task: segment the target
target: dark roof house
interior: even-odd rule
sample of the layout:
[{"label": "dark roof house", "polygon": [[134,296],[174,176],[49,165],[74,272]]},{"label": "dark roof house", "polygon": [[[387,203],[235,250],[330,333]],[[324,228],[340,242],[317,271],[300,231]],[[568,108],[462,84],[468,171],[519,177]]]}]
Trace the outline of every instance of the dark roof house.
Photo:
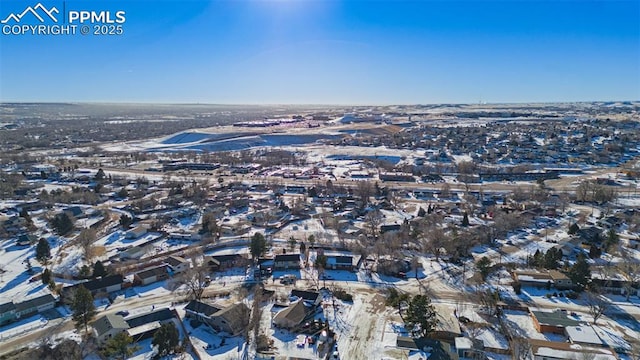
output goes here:
[{"label": "dark roof house", "polygon": [[221,310],[220,309],[211,305],[195,300],[191,300],[187,305],[184,310],[188,313],[197,314],[201,314],[209,316]]},{"label": "dark roof house", "polygon": [[293,289],[291,292],[291,296],[297,297],[303,299],[303,300],[314,304],[314,305],[318,305],[321,301],[321,297],[320,293],[313,291],[307,291],[303,290]]},{"label": "dark roof house", "polygon": [[129,326],[129,327],[133,328],[141,326],[150,323],[158,321],[159,322],[164,322],[170,320],[174,317],[174,313],[168,308],[163,308],[152,312],[133,317],[125,320]]}]

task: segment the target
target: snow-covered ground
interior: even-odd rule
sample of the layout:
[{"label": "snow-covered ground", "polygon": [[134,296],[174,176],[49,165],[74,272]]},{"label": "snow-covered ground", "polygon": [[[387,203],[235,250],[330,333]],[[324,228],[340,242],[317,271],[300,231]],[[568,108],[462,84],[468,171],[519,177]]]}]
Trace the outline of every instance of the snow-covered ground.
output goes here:
[{"label": "snow-covered ground", "polygon": [[[0,267],[3,271],[0,274],[0,304],[11,301],[18,302],[42,295],[50,293],[47,287],[39,280],[29,281],[35,276],[41,273],[45,268],[35,260],[35,247],[27,246],[28,247],[17,246],[14,239],[9,239],[0,241]],[[28,273],[27,260],[31,263],[32,269],[32,273]],[[52,255],[57,251],[57,247],[52,247]],[[51,240],[50,243],[55,243]]]}]

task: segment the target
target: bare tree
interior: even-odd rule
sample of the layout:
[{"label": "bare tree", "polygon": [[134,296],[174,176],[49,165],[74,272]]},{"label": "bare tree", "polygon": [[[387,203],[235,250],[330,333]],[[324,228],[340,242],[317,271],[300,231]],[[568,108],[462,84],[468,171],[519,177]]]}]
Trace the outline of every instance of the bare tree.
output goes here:
[{"label": "bare tree", "polygon": [[580,353],[579,360],[595,360],[597,354],[593,352],[587,351]]},{"label": "bare tree", "polygon": [[365,207],[369,204],[370,198],[373,193],[373,187],[369,181],[360,181],[357,183],[356,192],[356,196],[360,198],[361,202],[361,208]]},{"label": "bare tree", "polygon": [[374,210],[366,214],[364,218],[366,230],[368,236],[373,239],[378,239],[380,232],[380,225],[382,224],[383,218],[382,213],[378,210]]},{"label": "bare tree", "polygon": [[76,239],[78,243],[82,250],[85,260],[90,263],[93,257],[93,245],[96,240],[97,236],[95,230],[88,228],[84,228],[80,233]]},{"label": "bare tree", "polygon": [[532,348],[527,338],[519,337],[513,337],[509,343],[512,356],[513,360],[529,360],[532,358],[531,353]]},{"label": "bare tree", "polygon": [[202,297],[205,289],[208,285],[209,282],[207,277],[208,273],[206,266],[195,266],[185,271],[180,275],[176,277],[175,281],[172,286],[174,292],[182,292],[190,299],[200,300]]},{"label": "bare tree", "polygon": [[508,232],[525,226],[527,221],[526,218],[515,213],[516,212],[507,213],[500,211],[496,211],[494,217],[494,221],[495,235],[499,237],[505,236]]},{"label": "bare tree", "polygon": [[470,322],[465,325],[466,332],[469,337],[473,340],[475,340],[484,332],[485,328],[485,324]]},{"label": "bare tree", "polygon": [[472,175],[475,171],[476,167],[475,163],[471,161],[463,161],[458,164],[458,170],[459,174],[458,178],[464,183],[465,187],[465,191],[468,193],[470,190],[470,183],[473,179]]},{"label": "bare tree", "polygon": [[611,304],[606,298],[599,294],[592,291],[587,291],[584,295],[585,304],[589,307],[589,314],[593,316],[593,324],[596,324],[597,320],[608,310]]},{"label": "bare tree", "polygon": [[490,290],[485,290],[477,289],[475,292],[476,297],[479,301],[483,308],[490,317],[497,315],[497,304],[499,300],[499,294]]},{"label": "bare tree", "polygon": [[628,249],[621,247],[620,251],[622,260],[617,267],[618,273],[624,278],[623,287],[625,292],[626,300],[628,302],[632,292],[635,289],[634,286],[640,276],[640,263],[638,263]]},{"label": "bare tree", "polygon": [[577,200],[583,202],[588,200],[589,198],[590,191],[591,187],[591,182],[587,181],[582,181],[578,186],[575,191]]},{"label": "bare tree", "polygon": [[446,199],[451,197],[451,187],[449,183],[444,183],[441,188],[440,191],[439,197],[442,199]]},{"label": "bare tree", "polygon": [[397,191],[389,191],[386,197],[387,199],[393,207],[394,209],[398,209],[404,199],[400,195]]},{"label": "bare tree", "polygon": [[249,338],[250,332],[253,331],[252,338],[253,336],[254,343],[256,342],[260,333],[260,326],[262,315],[262,309],[261,304],[263,296],[262,288],[257,286],[254,288],[253,305],[251,311],[246,313],[249,318],[245,323],[249,324],[246,331],[245,335],[245,339],[249,342],[251,342]]},{"label": "bare tree", "polygon": [[422,265],[419,258],[416,256],[415,256],[411,258],[411,268],[414,272],[415,276],[415,279],[417,280],[419,279],[418,275],[418,271],[422,266]]}]

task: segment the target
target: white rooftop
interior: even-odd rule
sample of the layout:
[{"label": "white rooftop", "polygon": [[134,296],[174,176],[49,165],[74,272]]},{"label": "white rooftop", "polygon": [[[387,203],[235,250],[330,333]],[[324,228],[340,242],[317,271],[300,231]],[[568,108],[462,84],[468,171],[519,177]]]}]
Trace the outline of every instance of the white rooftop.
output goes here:
[{"label": "white rooftop", "polygon": [[592,327],[588,325],[582,326],[569,326],[565,328],[565,330],[569,338],[572,343],[577,343],[598,345],[602,345],[602,341]]}]

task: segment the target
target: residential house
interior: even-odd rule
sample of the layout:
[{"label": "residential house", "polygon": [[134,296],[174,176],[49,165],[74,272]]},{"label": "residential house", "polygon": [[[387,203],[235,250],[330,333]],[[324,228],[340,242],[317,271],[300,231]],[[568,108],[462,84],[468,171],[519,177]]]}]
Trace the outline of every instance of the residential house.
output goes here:
[{"label": "residential house", "polygon": [[93,328],[99,343],[103,344],[111,338],[121,332],[123,332],[129,329],[129,325],[127,324],[122,316],[114,314],[108,314],[101,317],[94,321],[92,325]]},{"label": "residential house", "polygon": [[395,276],[404,277],[409,270],[411,265],[409,261],[403,259],[385,258],[380,258],[377,263],[376,271],[380,274],[391,276]]},{"label": "residential house", "polygon": [[575,286],[571,279],[568,276],[561,272],[556,270],[550,270],[549,275],[551,278],[553,285],[556,289],[561,290],[573,289]]},{"label": "residential house", "polygon": [[234,336],[238,335],[248,326],[250,310],[244,303],[240,302],[227,307],[226,307],[215,313],[211,317],[211,324],[214,329],[225,332]]},{"label": "residential house", "polygon": [[248,324],[250,309],[243,303],[237,303],[230,306],[222,307],[218,307],[201,302],[193,299],[185,308],[186,316],[192,318],[196,319],[207,324],[217,331],[223,331],[234,336],[239,334],[245,329]]},{"label": "residential house", "polygon": [[576,233],[576,236],[585,243],[592,245],[600,246],[603,239],[602,232],[599,228],[591,226],[593,227],[580,228]]},{"label": "residential house", "polygon": [[[415,338],[402,336],[398,336],[396,340],[396,348],[410,352],[413,351],[425,351],[425,355],[427,355],[428,359],[447,360],[451,360],[452,358],[450,354],[453,352],[450,344],[433,339],[427,338]],[[406,358],[408,358],[408,354],[405,352]]]},{"label": "residential house", "polygon": [[134,284],[139,285],[147,285],[156,282],[165,280],[169,278],[168,267],[167,265],[161,265],[155,267],[149,268],[134,274]]},{"label": "residential house", "polygon": [[134,246],[120,253],[119,256],[121,260],[138,260],[143,256],[146,254],[146,249],[143,247],[138,246]]},{"label": "residential house", "polygon": [[27,246],[32,245],[38,242],[38,240],[37,236],[30,234],[22,234],[18,236],[17,242],[16,242],[18,246]]},{"label": "residential house", "polygon": [[192,232],[178,232],[170,233],[168,238],[172,239],[188,241],[199,241],[202,239],[202,235],[200,234],[196,231]]},{"label": "residential house", "polygon": [[528,341],[531,346],[531,351],[534,360],[555,360],[578,359],[609,360],[619,360],[615,352],[609,349],[588,347],[584,346],[576,346],[569,343],[559,342],[555,342],[533,339],[528,339]]},{"label": "residential house", "polygon": [[13,321],[16,319],[16,307],[14,303],[12,302],[6,302],[8,303],[0,304],[0,326]]},{"label": "residential house", "polygon": [[129,327],[126,332],[137,342],[152,337],[162,324],[176,320],[176,314],[168,308],[163,308],[152,312],[136,316],[125,320]]},{"label": "residential house", "polygon": [[523,286],[532,286],[540,288],[551,286],[559,290],[573,289],[575,284],[563,273],[556,270],[552,270],[544,272],[534,270],[532,271],[515,271],[512,273],[512,277]]},{"label": "residential house", "polygon": [[139,238],[143,236],[147,233],[148,230],[146,226],[139,225],[133,229],[127,231],[126,235],[125,235],[127,239],[135,239]]},{"label": "residential house", "polygon": [[416,181],[414,176],[410,173],[391,172],[388,172],[384,173],[380,173],[378,178],[382,181],[408,182],[414,182]]},{"label": "residential house", "polygon": [[536,330],[541,333],[546,332],[554,333],[564,335],[565,333],[565,328],[571,326],[578,326],[580,322],[568,317],[566,311],[558,310],[551,312],[530,310],[530,314],[533,320]]},{"label": "residential house", "polygon": [[291,304],[286,308],[277,313],[273,318],[273,324],[277,327],[288,329],[292,329],[300,325],[307,317],[312,311],[312,310],[304,305],[303,299]]},{"label": "residential house", "polygon": [[207,323],[211,316],[215,313],[221,310],[220,308],[201,302],[197,300],[191,300],[184,309],[187,317],[194,318],[202,322]]},{"label": "residential house", "polygon": [[85,214],[83,209],[81,207],[77,206],[72,206],[64,209],[63,212],[68,213],[66,214],[73,218],[78,219],[84,217]]},{"label": "residential house", "polygon": [[594,329],[589,325],[581,325],[577,326],[567,326],[565,329],[565,334],[567,337],[569,342],[573,344],[591,346],[602,347],[603,343]]},{"label": "residential house", "polygon": [[455,338],[460,337],[462,334],[458,319],[453,314],[453,310],[448,306],[441,304],[433,304],[435,310],[437,314],[438,323],[431,335],[432,338],[449,342],[453,342]]},{"label": "residential house", "polygon": [[13,234],[23,231],[23,227],[26,225],[26,221],[23,217],[17,216],[12,216],[4,221],[3,225],[5,229],[8,233]]},{"label": "residential house", "polygon": [[115,275],[111,275],[98,278],[81,283],[76,284],[71,286],[64,287],[62,290],[62,297],[65,298],[71,297],[73,292],[80,286],[84,287],[91,292],[94,297],[99,294],[109,294],[114,292],[119,291],[123,288],[124,278],[121,274],[117,274]]},{"label": "residential house", "polygon": [[383,224],[385,225],[380,225],[380,233],[383,234],[387,232],[396,232],[401,230],[401,225],[399,224]]},{"label": "residential house", "polygon": [[274,259],[274,269],[279,270],[300,269],[301,254],[297,253],[298,254],[284,254],[276,255]]},{"label": "residential house", "polygon": [[624,279],[619,273],[609,273],[592,271],[592,283],[601,291],[621,295],[626,295],[627,290],[633,295],[640,295],[640,284]]},{"label": "residential house", "polygon": [[484,354],[484,342],[479,339],[473,339],[465,337],[455,337],[454,344],[456,355],[459,359],[486,359],[486,356]]},{"label": "residential house", "polygon": [[18,303],[15,304],[15,310],[16,318],[21,318],[36,314],[54,308],[56,300],[51,294],[47,294],[41,296]]},{"label": "residential house", "polygon": [[293,289],[291,292],[291,297],[299,298],[306,302],[309,305],[317,307],[321,303],[322,299],[322,297],[320,293],[313,291],[307,291],[303,290]]},{"label": "residential house", "polygon": [[250,262],[246,257],[241,254],[230,254],[228,255],[218,255],[206,256],[204,260],[207,265],[211,271],[223,271],[232,268],[243,267],[250,263]]},{"label": "residential house", "polygon": [[336,270],[357,271],[360,265],[360,262],[362,258],[360,255],[354,255],[348,252],[325,252],[324,254],[327,258],[327,269]]},{"label": "residential house", "polygon": [[185,271],[189,269],[190,267],[190,262],[182,257],[172,255],[172,256],[167,257],[166,262],[171,269],[174,273],[180,273]]}]

